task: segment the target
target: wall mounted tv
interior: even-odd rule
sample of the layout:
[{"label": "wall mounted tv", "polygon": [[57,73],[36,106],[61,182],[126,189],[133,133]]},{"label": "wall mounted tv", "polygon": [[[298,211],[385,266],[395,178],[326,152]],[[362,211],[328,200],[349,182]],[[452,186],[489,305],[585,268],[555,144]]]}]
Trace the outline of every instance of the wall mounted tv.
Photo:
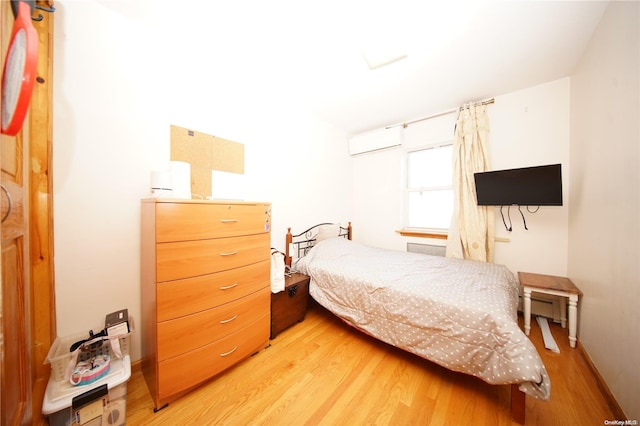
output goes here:
[{"label": "wall mounted tv", "polygon": [[559,206],[563,205],[562,189],[561,164],[548,165],[513,169],[474,173],[477,201],[477,205],[490,205],[499,206],[506,205],[541,206]]}]

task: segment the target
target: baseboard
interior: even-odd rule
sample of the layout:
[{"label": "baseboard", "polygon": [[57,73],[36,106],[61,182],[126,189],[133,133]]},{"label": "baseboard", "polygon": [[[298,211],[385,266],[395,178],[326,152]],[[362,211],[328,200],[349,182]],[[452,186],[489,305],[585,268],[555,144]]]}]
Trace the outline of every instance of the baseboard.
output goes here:
[{"label": "baseboard", "polygon": [[600,374],[580,340],[578,340],[576,348],[580,353],[596,380],[598,388],[614,415],[616,419],[623,420],[627,419],[627,417],[611,392],[603,378]]},{"label": "baseboard", "polygon": [[136,360],[138,361],[131,362],[131,369],[132,375],[135,373],[142,374],[142,361],[140,360]]}]

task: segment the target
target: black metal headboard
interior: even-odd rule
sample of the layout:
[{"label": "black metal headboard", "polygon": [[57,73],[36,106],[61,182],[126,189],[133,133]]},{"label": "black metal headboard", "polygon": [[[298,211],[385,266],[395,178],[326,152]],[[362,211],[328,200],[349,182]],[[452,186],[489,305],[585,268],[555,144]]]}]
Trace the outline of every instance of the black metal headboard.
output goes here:
[{"label": "black metal headboard", "polygon": [[[295,235],[291,233],[291,228],[289,228],[286,237],[285,252],[285,263],[289,266],[291,266],[292,259],[291,255],[295,253],[297,258],[305,256],[308,251],[315,245],[320,227],[326,225],[338,225],[339,229],[338,236],[352,240],[352,229],[351,222],[349,222],[347,227],[344,227],[339,224],[333,223],[322,223],[315,225],[304,231]],[[293,253],[289,251],[293,249]]]}]

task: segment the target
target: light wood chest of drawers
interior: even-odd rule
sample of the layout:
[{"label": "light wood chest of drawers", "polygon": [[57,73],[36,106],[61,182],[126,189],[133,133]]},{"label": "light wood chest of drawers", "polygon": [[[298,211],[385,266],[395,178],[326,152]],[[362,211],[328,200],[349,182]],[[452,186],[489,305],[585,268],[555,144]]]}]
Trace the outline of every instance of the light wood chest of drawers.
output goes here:
[{"label": "light wood chest of drawers", "polygon": [[268,345],[270,330],[270,247],[271,209],[270,203],[234,202],[216,202],[196,200],[146,199],[141,202],[141,235],[142,369],[156,408],[159,409],[191,389]]}]

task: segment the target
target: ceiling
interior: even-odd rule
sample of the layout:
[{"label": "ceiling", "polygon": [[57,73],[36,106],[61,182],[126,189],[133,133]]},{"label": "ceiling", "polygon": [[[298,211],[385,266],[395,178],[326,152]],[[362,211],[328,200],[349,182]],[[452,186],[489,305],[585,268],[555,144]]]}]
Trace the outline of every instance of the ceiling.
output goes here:
[{"label": "ceiling", "polygon": [[[349,46],[347,36],[340,37],[332,48],[308,52],[309,75],[317,79],[315,87],[309,80],[308,96],[305,101],[312,112],[351,134],[404,122],[449,110],[469,101],[482,100],[570,75],[577,64],[607,6],[606,2],[545,1],[527,2],[523,1],[480,3],[464,12],[464,2],[442,2],[435,3],[422,2],[422,6],[417,7],[394,2],[393,9],[378,15],[360,14],[363,26],[389,35],[399,47],[405,46],[406,58],[381,68],[369,70],[358,49],[358,40]],[[334,27],[339,31],[356,27],[355,23],[340,22]]]},{"label": "ceiling", "polygon": [[[480,100],[569,76],[579,60],[608,4],[604,1],[444,0],[325,0],[321,1],[273,0],[266,2],[259,0],[183,0],[178,8],[151,8],[139,0],[135,3],[101,0],[104,5],[138,19],[151,13],[162,14],[163,49],[173,49],[174,58],[166,66],[177,66],[168,79],[185,72],[185,64],[189,64],[188,77],[202,94],[213,99],[231,95],[247,105],[259,98],[271,104],[280,102],[305,109],[350,134],[404,122],[449,110],[469,101]],[[363,49],[381,45],[407,57],[382,68],[370,70],[362,54]]]}]

